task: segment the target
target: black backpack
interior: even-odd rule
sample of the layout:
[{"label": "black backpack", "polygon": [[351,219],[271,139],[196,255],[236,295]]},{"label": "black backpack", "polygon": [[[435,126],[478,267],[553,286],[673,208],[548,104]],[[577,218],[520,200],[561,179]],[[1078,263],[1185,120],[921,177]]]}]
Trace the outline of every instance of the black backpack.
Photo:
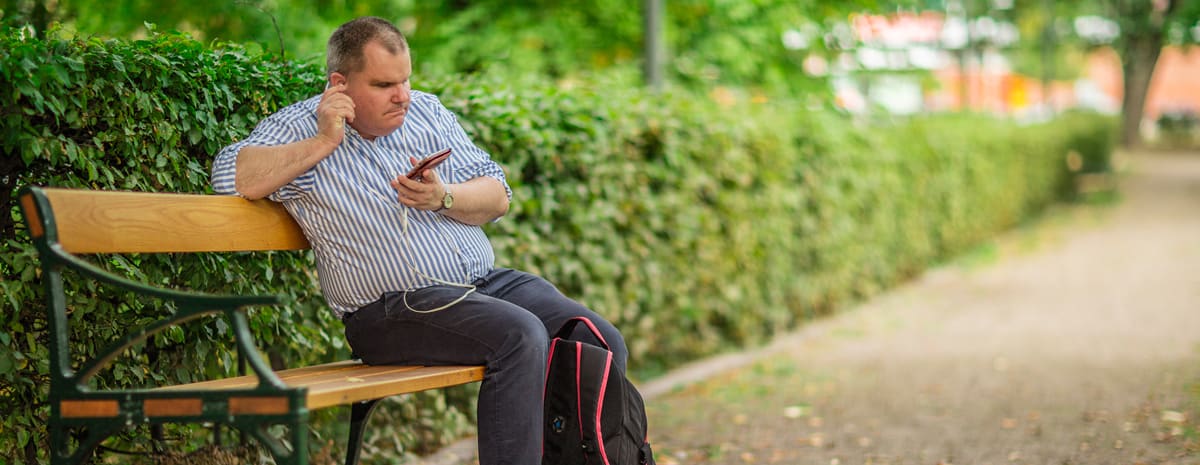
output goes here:
[{"label": "black backpack", "polygon": [[[591,321],[582,316],[568,320],[554,336],[550,345],[544,399],[544,434],[542,465],[654,465],[653,455],[647,439],[647,419],[641,395],[612,362],[612,354],[603,338]],[[601,343],[602,347],[569,339],[576,324],[583,322]]]}]

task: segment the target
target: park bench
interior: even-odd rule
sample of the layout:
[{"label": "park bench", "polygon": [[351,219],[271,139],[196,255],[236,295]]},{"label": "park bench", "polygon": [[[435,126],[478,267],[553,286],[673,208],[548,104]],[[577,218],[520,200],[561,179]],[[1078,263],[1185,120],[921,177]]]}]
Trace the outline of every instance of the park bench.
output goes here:
[{"label": "park bench", "polygon": [[[28,187],[21,190],[19,199],[29,231],[38,251],[47,298],[50,378],[48,430],[52,465],[85,462],[104,439],[132,425],[174,423],[207,423],[232,426],[264,444],[278,464],[299,465],[308,463],[307,422],[310,411],[334,406],[351,405],[347,465],[358,463],[365,424],[379,401],[389,396],[465,384],[483,379],[482,366],[369,366],[355,360],[275,371],[266,363],[252,339],[245,310],[246,306],[279,304],[277,296],[238,296],[205,294],[158,288],[114,275],[78,257],[83,254],[110,253],[222,252],[308,249],[309,244],[294,221],[279,204],[264,200],[251,201],[232,196],[144,193]],[[252,370],[250,375],[147,389],[101,390],[90,388],[87,381],[125,350],[161,330],[208,314],[226,317],[236,339],[239,355]],[[73,368],[68,343],[68,317],[62,271],[71,270],[84,277],[175,303],[174,313],[142,328],[134,328],[96,357]],[[286,440],[277,437],[268,429],[272,425],[287,425]]]}]

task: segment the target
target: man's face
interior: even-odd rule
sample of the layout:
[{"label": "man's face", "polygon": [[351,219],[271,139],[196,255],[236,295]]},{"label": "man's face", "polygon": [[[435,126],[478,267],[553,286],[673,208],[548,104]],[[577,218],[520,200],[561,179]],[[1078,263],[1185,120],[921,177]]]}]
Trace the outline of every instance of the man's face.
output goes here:
[{"label": "man's face", "polygon": [[362,70],[351,72],[344,76],[339,73],[333,73],[332,84],[338,84],[340,80],[346,82],[348,88],[343,92],[353,100],[355,117],[350,125],[364,137],[370,139],[390,134],[402,126],[410,101],[410,80],[412,69],[410,55],[406,50],[394,55],[376,41],[372,41],[364,46],[364,66]]}]

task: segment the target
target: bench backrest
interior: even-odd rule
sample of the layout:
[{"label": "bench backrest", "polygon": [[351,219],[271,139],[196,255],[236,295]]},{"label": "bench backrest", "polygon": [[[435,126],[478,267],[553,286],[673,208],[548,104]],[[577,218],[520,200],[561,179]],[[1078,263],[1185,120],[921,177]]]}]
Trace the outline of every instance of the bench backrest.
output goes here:
[{"label": "bench backrest", "polygon": [[309,245],[299,227],[281,205],[267,200],[252,201],[232,196],[81,190],[49,188],[30,188],[21,194],[20,199],[31,234],[36,241],[44,237],[49,243],[58,243],[68,252],[75,254],[102,253],[217,252],[308,249]]},{"label": "bench backrest", "polygon": [[[308,249],[309,245],[301,230],[281,205],[265,200],[252,201],[232,196],[104,191],[26,187],[18,195],[30,236],[37,248],[46,292],[50,345],[51,391],[77,390],[99,369],[131,345],[170,325],[208,314],[225,312],[229,317],[239,342],[251,339],[244,315],[236,310],[248,305],[264,305],[278,303],[276,296],[212,296],[157,288],[112,274],[76,257],[80,254],[107,253],[228,252]],[[129,333],[83,364],[77,376],[71,365],[67,340],[68,321],[62,269],[72,269],[87,277],[147,295],[176,302],[178,309],[161,320]],[[269,367],[252,351],[246,359],[259,375],[269,374]]]}]

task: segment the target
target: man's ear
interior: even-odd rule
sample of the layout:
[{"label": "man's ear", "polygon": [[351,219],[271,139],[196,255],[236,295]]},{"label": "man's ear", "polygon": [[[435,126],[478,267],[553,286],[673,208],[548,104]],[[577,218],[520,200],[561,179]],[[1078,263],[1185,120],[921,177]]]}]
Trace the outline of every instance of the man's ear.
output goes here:
[{"label": "man's ear", "polygon": [[335,85],[345,84],[347,81],[346,76],[338,72],[334,72],[329,75],[329,80],[328,84],[331,86],[337,86]]}]

